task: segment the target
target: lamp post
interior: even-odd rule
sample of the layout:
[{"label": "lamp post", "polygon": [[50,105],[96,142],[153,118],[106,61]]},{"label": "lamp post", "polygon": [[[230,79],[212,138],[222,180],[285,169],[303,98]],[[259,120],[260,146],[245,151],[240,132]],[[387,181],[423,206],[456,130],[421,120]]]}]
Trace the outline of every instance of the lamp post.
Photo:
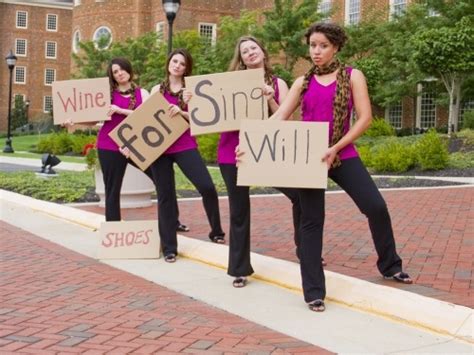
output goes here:
[{"label": "lamp post", "polygon": [[29,112],[30,100],[28,99],[26,99],[25,104],[25,109],[26,123],[29,123]]},{"label": "lamp post", "polygon": [[168,22],[168,54],[171,52],[172,48],[172,30],[173,22],[179,9],[181,0],[162,0],[162,3],[164,11],[165,11]]},{"label": "lamp post", "polygon": [[12,147],[11,136],[11,114],[12,92],[12,73],[16,63],[17,58],[13,53],[11,49],[10,51],[6,58],[6,62],[10,72],[9,84],[9,88],[8,111],[8,125],[7,130],[8,130],[6,143],[4,148],[3,151],[5,153],[13,153],[14,151]]}]

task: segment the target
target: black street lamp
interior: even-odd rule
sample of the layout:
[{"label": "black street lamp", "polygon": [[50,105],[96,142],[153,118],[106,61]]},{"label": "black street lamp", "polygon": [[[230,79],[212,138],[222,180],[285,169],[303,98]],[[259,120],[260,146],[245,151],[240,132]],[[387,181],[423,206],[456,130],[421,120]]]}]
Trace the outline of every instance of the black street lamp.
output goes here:
[{"label": "black street lamp", "polygon": [[162,0],[163,8],[166,14],[166,15],[168,22],[168,54],[171,52],[172,48],[172,30],[173,22],[179,9],[181,0]]},{"label": "black street lamp", "polygon": [[29,109],[30,103],[31,103],[29,99],[26,99],[25,104],[25,109],[26,123],[29,123]]},{"label": "black street lamp", "polygon": [[11,137],[11,114],[12,92],[12,73],[16,63],[17,58],[13,53],[11,49],[10,51],[6,58],[6,62],[10,72],[9,87],[8,111],[8,125],[7,130],[8,128],[7,138],[5,146],[3,150],[4,153],[13,153],[14,151],[12,146]]}]

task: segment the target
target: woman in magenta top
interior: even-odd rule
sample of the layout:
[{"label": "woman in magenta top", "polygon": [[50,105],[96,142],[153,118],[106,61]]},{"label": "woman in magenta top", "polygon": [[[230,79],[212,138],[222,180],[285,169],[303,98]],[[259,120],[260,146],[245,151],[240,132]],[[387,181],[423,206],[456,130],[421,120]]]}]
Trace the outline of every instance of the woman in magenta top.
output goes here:
[{"label": "woman in magenta top", "polygon": [[[163,252],[166,262],[175,262],[177,254],[177,240],[176,229],[177,211],[175,203],[176,195],[173,163],[177,164],[185,175],[193,184],[202,196],[204,206],[211,229],[209,237],[214,243],[224,243],[224,233],[221,226],[217,192],[207,169],[197,148],[196,139],[190,135],[189,128],[157,160],[151,166],[157,189],[158,199],[158,210],[159,230]],[[153,88],[152,92],[160,91],[170,104],[169,111],[171,116],[181,116],[189,121],[189,117],[186,104],[183,99],[184,77],[192,74],[193,59],[186,49],[176,49],[169,54],[166,64],[165,80]]]},{"label": "woman in magenta top", "polygon": [[[228,274],[234,277],[233,287],[244,287],[247,283],[247,277],[253,273],[250,257],[250,206],[249,187],[237,186],[236,148],[239,143],[239,131],[221,133],[218,148],[218,163],[227,189],[230,209],[230,221]],[[268,60],[268,53],[258,40],[250,36],[244,36],[239,39],[235,49],[234,57],[229,67],[229,71],[262,68],[265,72],[265,83],[264,92],[266,96],[270,112],[274,112],[278,109],[280,101],[284,100],[289,88],[282,79],[273,76]],[[293,210],[293,221],[295,229],[295,243],[299,240],[298,236],[300,213],[298,198],[298,193],[297,189],[279,188],[292,202]]]},{"label": "woman in magenta top", "polygon": [[[402,271],[402,261],[397,253],[389,213],[385,202],[372,179],[359,158],[353,143],[370,125],[372,117],[370,100],[364,74],[358,70],[346,67],[336,59],[335,55],[345,44],[347,38],[341,26],[330,23],[316,23],[309,28],[305,35],[313,65],[307,73],[295,81],[285,101],[271,118],[278,119],[287,119],[301,103],[302,120],[329,122],[329,138],[330,146],[321,159],[327,163],[329,177],[348,193],[362,213],[366,215],[378,256],[377,267],[381,274],[388,278],[405,283],[412,283],[411,277]],[[324,200],[325,189],[300,189],[299,197],[301,206],[300,255],[300,266],[305,300],[312,311],[325,311],[324,299],[326,294],[324,271],[320,262],[325,211]],[[350,128],[350,119],[353,107],[357,116],[356,122]]]}]

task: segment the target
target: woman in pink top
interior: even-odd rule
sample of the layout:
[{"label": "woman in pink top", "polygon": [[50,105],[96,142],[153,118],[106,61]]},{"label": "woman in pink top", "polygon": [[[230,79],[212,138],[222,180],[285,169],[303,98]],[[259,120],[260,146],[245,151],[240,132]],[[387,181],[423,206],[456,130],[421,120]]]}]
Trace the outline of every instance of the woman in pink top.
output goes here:
[{"label": "woman in pink top", "polygon": [[[239,131],[221,133],[218,148],[218,163],[227,189],[230,209],[230,221],[228,274],[234,277],[233,287],[244,287],[247,283],[247,277],[253,273],[250,257],[250,206],[249,187],[237,186],[236,148],[239,142]],[[268,60],[269,56],[266,50],[258,40],[250,36],[244,36],[239,39],[235,49],[234,57],[229,67],[229,71],[263,68],[265,72],[265,83],[264,92],[266,96],[270,113],[278,109],[280,102],[284,100],[288,92],[288,86],[283,80],[273,75]],[[299,240],[298,233],[299,229],[300,211],[298,199],[298,190],[289,188],[279,188],[292,202],[293,210],[294,235],[295,243]]]},{"label": "woman in pink top", "polygon": [[[307,73],[295,81],[285,101],[271,118],[278,119],[287,119],[296,109],[301,102],[302,121],[320,121],[329,122],[329,138],[330,146],[321,159],[327,163],[329,177],[348,193],[362,213],[366,215],[378,256],[377,266],[381,274],[390,279],[405,283],[412,283],[410,276],[402,271],[402,261],[397,253],[389,213],[385,202],[372,179],[359,158],[353,143],[370,125],[372,117],[370,100],[364,74],[358,70],[346,67],[336,59],[335,55],[344,45],[347,38],[342,27],[331,23],[318,23],[311,26],[305,35],[313,65]],[[322,243],[325,209],[324,202],[325,189],[300,189],[299,197],[301,206],[300,255],[300,266],[305,300],[311,310],[320,312],[325,310],[324,300],[326,293],[324,272],[321,262]],[[350,128],[350,119],[354,107],[358,120]]]},{"label": "woman in pink top", "polygon": [[[176,195],[173,163],[177,164],[185,175],[193,184],[202,196],[204,206],[211,229],[209,237],[214,243],[224,243],[224,233],[221,226],[218,197],[214,184],[197,148],[196,139],[190,135],[189,128],[150,166],[156,183],[158,198],[158,211],[159,229],[163,253],[167,262],[176,262],[177,250],[177,240],[176,229],[177,211],[175,201]],[[176,49],[169,54],[166,64],[165,80],[153,88],[152,92],[160,91],[170,104],[169,109],[171,116],[180,115],[189,121],[189,117],[186,104],[183,99],[184,77],[192,74],[193,60],[188,51],[184,49]]]}]

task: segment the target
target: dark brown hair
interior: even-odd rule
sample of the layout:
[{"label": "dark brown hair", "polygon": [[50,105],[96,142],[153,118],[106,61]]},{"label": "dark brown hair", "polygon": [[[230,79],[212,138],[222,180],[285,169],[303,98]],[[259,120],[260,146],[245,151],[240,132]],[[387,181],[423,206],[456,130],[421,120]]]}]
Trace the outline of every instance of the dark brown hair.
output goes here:
[{"label": "dark brown hair", "polygon": [[308,29],[305,34],[306,42],[309,46],[309,41],[312,34],[317,33],[321,33],[325,35],[331,44],[337,47],[339,52],[342,49],[347,40],[347,37],[343,28],[335,23],[325,22],[319,22],[311,25]]},{"label": "dark brown hair", "polygon": [[130,76],[129,80],[131,84],[131,88],[126,92],[121,94],[130,94],[130,102],[128,108],[133,110],[135,108],[136,100],[136,95],[135,93],[136,85],[133,81],[134,74],[131,62],[127,59],[122,57],[116,57],[111,60],[109,64],[107,69],[107,73],[109,80],[111,95],[111,102],[113,99],[113,92],[118,89],[118,84],[115,79],[113,75],[112,67],[114,64],[119,66],[123,70],[125,70]]},{"label": "dark brown hair", "polygon": [[173,95],[178,96],[178,106],[182,109],[184,109],[186,105],[184,104],[183,95],[183,90],[180,90],[179,93],[173,93],[170,88],[169,75],[169,64],[174,55],[181,54],[185,59],[185,65],[186,65],[184,74],[181,79],[183,89],[185,86],[184,77],[192,75],[193,63],[193,59],[190,53],[186,49],[182,48],[179,48],[172,51],[168,56],[165,67],[165,77],[163,81],[160,85],[160,91],[163,95],[165,91]]}]

